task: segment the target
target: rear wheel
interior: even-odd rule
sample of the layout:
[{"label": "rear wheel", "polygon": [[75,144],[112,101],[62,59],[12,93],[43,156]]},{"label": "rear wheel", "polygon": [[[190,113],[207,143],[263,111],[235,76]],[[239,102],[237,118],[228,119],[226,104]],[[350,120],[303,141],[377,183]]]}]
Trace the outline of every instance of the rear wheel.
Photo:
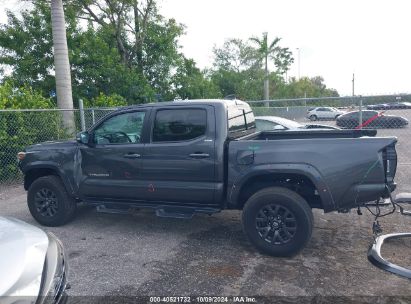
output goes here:
[{"label": "rear wheel", "polygon": [[47,226],[61,226],[69,221],[74,217],[76,208],[76,202],[68,194],[60,178],[56,176],[44,176],[46,177],[41,177],[34,181],[29,188],[27,198],[29,210],[32,216],[41,224]]},{"label": "rear wheel", "polygon": [[290,256],[295,254],[304,248],[311,237],[313,224],[313,217],[311,209],[306,200],[296,193],[288,189],[280,187],[271,187],[259,191],[250,197],[244,206],[242,219],[244,231],[251,243],[262,252],[275,256]]},{"label": "rear wheel", "polygon": [[318,120],[318,117],[316,115],[312,115],[308,118],[312,121],[314,121]]}]

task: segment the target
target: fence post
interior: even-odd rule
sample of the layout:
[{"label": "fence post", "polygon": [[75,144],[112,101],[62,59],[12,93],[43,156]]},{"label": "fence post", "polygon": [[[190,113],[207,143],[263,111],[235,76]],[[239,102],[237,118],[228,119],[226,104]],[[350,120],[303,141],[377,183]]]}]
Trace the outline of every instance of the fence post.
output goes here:
[{"label": "fence post", "polygon": [[86,130],[85,124],[84,109],[83,104],[83,100],[81,99],[79,99],[79,106],[80,114],[81,128],[83,132]]},{"label": "fence post", "polygon": [[362,105],[363,101],[362,100],[362,96],[360,96],[359,103],[359,128],[362,129],[362,123],[363,125],[362,118]]},{"label": "fence post", "polygon": [[94,109],[91,110],[92,116],[92,125],[96,124],[95,123],[95,113]]}]

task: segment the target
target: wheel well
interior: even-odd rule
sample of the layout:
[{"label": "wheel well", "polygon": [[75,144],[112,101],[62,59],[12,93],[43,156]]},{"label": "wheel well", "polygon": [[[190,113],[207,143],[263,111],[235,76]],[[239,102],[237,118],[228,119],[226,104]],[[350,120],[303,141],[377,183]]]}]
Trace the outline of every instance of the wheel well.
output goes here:
[{"label": "wheel well", "polygon": [[48,168],[40,168],[36,169],[33,169],[27,172],[24,177],[24,189],[27,190],[28,190],[31,184],[37,179],[41,177],[46,176],[52,175],[59,176],[57,172],[55,170]]},{"label": "wheel well", "polygon": [[242,209],[247,200],[255,193],[260,190],[268,187],[277,186],[287,188],[297,193],[303,197],[312,208],[318,208],[322,209],[322,202],[315,186],[309,178],[300,174],[266,174],[264,175],[260,175],[250,178],[241,188],[238,200],[238,205],[239,209]]}]

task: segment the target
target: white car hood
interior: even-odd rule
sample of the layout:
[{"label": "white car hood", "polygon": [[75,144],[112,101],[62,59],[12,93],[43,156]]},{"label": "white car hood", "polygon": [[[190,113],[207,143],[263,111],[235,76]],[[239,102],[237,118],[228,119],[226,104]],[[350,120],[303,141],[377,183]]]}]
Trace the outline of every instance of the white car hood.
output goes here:
[{"label": "white car hood", "polygon": [[12,303],[19,302],[18,297],[26,297],[24,302],[32,302],[27,298],[37,297],[39,293],[44,264],[49,242],[47,234],[43,231],[36,227],[15,219],[0,217],[0,297],[5,296],[4,301]]}]

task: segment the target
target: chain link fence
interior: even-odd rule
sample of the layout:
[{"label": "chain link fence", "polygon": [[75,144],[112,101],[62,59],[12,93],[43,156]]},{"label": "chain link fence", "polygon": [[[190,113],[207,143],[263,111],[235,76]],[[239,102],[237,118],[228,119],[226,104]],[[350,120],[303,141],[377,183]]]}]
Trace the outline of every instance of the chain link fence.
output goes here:
[{"label": "chain link fence", "polygon": [[[82,119],[79,110],[36,109],[34,110],[0,110],[0,185],[11,184],[19,182],[23,179],[17,164],[17,153],[30,145],[46,141],[63,140],[74,138],[74,134],[70,134],[63,126],[63,113],[69,111],[74,113],[75,131],[77,132],[82,130]],[[84,127],[88,128],[101,118],[116,109],[112,108],[106,109],[99,108],[95,109],[84,109]]]},{"label": "chain link fence", "polygon": [[[405,183],[398,183],[407,190],[411,189],[411,184],[408,180],[408,173],[411,173],[411,130],[408,124],[411,117],[411,95],[386,95],[378,96],[332,97],[271,100],[267,101],[248,101],[254,110],[259,128],[267,129],[318,128],[318,127],[360,129],[377,129],[377,136],[394,136],[398,137],[397,151],[399,160],[397,174],[397,181],[402,179]],[[65,140],[75,137],[63,128],[62,114],[65,110],[50,109],[38,110],[0,110],[0,185],[21,182],[22,176],[17,166],[16,154],[29,145],[46,141],[57,140]],[[74,115],[76,132],[87,129],[104,116],[116,108],[94,108],[81,111],[77,109],[71,110]],[[290,125],[287,121],[277,122],[276,117],[285,118],[295,122]],[[279,128],[279,124],[285,125]]]}]

